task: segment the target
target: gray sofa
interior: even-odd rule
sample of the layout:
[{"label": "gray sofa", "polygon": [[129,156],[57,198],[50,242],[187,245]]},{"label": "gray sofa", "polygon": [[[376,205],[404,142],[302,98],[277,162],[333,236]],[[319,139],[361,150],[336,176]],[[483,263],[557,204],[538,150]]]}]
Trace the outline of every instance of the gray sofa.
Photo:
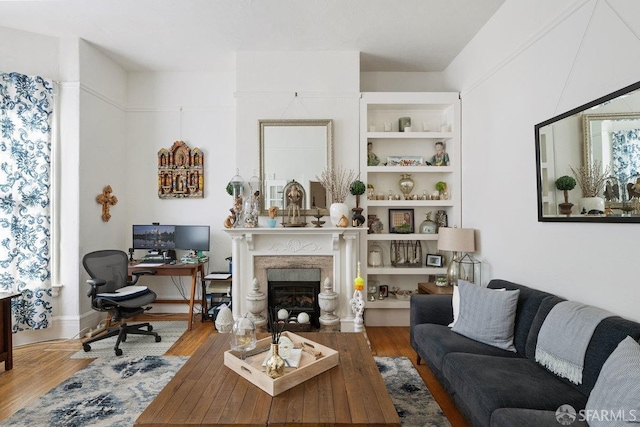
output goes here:
[{"label": "gray sofa", "polygon": [[[591,391],[597,379],[603,364],[611,353],[627,335],[637,341],[640,337],[640,324],[618,317],[609,317],[599,323],[586,350],[582,384],[576,385],[552,373],[535,361],[535,351],[538,334],[544,320],[554,305],[563,300],[557,296],[503,280],[492,280],[487,287],[497,289],[520,290],[516,311],[514,335],[515,352],[505,350],[470,339],[451,331],[447,325],[453,321],[452,299],[451,295],[412,295],[410,307],[410,334],[411,344],[418,357],[418,364],[422,360],[430,368],[472,426],[504,427],[509,426],[559,426],[554,414],[561,405],[569,404],[577,411],[584,409]],[[576,420],[571,426],[587,425]]]}]

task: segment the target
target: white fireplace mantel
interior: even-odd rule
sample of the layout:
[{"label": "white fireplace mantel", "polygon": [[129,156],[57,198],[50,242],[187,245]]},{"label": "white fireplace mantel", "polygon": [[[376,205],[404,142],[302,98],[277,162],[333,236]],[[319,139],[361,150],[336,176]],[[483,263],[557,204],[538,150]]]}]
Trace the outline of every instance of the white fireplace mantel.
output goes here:
[{"label": "white fireplace mantel", "polygon": [[[348,301],[352,297],[360,237],[368,232],[366,228],[348,228],[326,227],[322,228],[300,227],[278,227],[274,228],[233,228],[224,230],[232,239],[232,310],[235,319],[246,313],[246,295],[250,292],[253,279],[256,275],[254,269],[256,257],[283,257],[283,263],[288,262],[286,257],[299,256],[331,256],[333,261],[333,271],[325,275],[333,281],[333,290],[339,295],[336,313],[340,318],[342,331],[350,331],[353,325],[354,316],[348,306]],[[260,290],[267,294],[266,283],[260,283]]]}]

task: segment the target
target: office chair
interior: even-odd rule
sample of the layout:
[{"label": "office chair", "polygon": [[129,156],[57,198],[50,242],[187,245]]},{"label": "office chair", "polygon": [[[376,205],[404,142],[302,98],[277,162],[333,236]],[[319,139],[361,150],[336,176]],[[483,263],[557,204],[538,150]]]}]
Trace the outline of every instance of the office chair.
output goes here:
[{"label": "office chair", "polygon": [[[141,274],[156,274],[155,270],[144,270],[133,272],[133,281],[128,281],[128,258],[125,252],[117,250],[101,250],[86,254],[83,258],[83,266],[91,278],[86,282],[91,286],[87,294],[91,299],[91,305],[94,310],[109,313],[112,321],[116,322],[139,315],[151,307],[145,307],[156,299],[156,293],[143,286],[134,286]],[[91,343],[114,336],[118,337],[114,348],[116,356],[121,356],[123,352],[119,347],[120,343],[126,341],[128,334],[151,335],[155,336],[155,342],[160,342],[161,338],[156,332],[152,332],[153,327],[148,323],[129,325],[122,321],[119,326],[109,327],[105,333],[89,339],[83,342],[83,350],[88,353],[91,349]]]}]

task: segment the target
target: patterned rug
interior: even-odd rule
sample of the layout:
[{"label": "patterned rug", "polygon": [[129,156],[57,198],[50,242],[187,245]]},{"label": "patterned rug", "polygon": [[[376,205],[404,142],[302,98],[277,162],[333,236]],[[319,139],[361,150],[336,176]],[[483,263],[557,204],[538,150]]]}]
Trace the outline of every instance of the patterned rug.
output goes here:
[{"label": "patterned rug", "polygon": [[110,359],[97,359],[73,376],[38,399],[27,408],[22,409],[6,420],[0,422],[0,426],[51,427],[110,426],[117,427],[131,427],[137,418],[169,381],[186,361],[188,357],[176,356],[114,357]]},{"label": "patterned rug", "polygon": [[[180,356],[154,356],[134,357],[124,355],[120,357],[101,358],[94,361],[85,368],[6,420],[0,422],[0,426],[57,427],[106,426],[125,427],[132,426],[137,418],[189,358]],[[450,426],[439,407],[430,394],[420,376],[408,358],[401,357],[374,357],[395,406],[403,426]]]},{"label": "patterned rug", "polygon": [[[161,337],[161,341],[156,344],[154,336],[137,335],[129,334],[126,342],[120,344],[119,348],[123,351],[123,356],[134,356],[141,357],[146,355],[155,356],[161,356],[176,342],[187,329],[187,321],[156,321],[151,323],[154,332],[158,332]],[[73,354],[70,358],[75,359],[111,358],[115,357],[114,347],[116,342],[117,337],[112,337],[90,344],[92,350],[88,352],[81,350]],[[133,324],[142,322],[134,322]]]},{"label": "patterned rug", "polygon": [[403,426],[425,426],[434,427],[451,426],[438,405],[431,395],[419,374],[409,359],[405,357],[375,357],[376,362]]}]

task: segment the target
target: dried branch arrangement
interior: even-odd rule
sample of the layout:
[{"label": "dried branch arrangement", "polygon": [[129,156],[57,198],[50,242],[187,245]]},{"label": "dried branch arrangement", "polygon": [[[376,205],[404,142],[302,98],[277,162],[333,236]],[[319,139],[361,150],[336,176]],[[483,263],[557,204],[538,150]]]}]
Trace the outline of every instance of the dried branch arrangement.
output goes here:
[{"label": "dried branch arrangement", "polygon": [[349,192],[351,183],[360,176],[355,171],[351,170],[348,171],[341,166],[333,169],[324,168],[319,178],[317,175],[316,178],[321,184],[330,194],[332,203],[344,203]]},{"label": "dried branch arrangement", "polygon": [[583,197],[596,197],[600,195],[604,187],[606,177],[609,176],[609,166],[607,166],[603,169],[601,161],[595,161],[589,165],[583,165],[576,169],[570,166],[571,171],[575,177],[577,182],[581,189]]}]

